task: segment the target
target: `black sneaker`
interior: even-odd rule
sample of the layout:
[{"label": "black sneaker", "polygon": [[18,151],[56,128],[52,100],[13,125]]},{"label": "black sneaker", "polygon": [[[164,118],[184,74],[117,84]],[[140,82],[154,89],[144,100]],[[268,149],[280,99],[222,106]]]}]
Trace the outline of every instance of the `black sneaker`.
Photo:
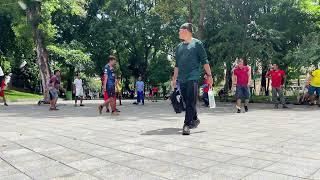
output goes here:
[{"label": "black sneaker", "polygon": [[197,120],[194,120],[194,125],[190,127],[190,129],[194,129],[197,128],[200,123],[200,121],[197,117]]},{"label": "black sneaker", "polygon": [[245,110],[245,112],[248,112],[248,106],[244,106]]},{"label": "black sneaker", "polygon": [[116,112],[122,112],[118,109],[116,109]]},{"label": "black sneaker", "polygon": [[275,104],[274,108],[277,109],[279,108],[278,104]]},{"label": "black sneaker", "polygon": [[106,112],[106,113],[110,113],[110,111],[107,107]]},{"label": "black sneaker", "polygon": [[283,104],[283,109],[288,109],[288,106],[284,105]]},{"label": "black sneaker", "polygon": [[6,103],[4,103],[4,106],[8,106],[8,104]]},{"label": "black sneaker", "polygon": [[184,125],[183,128],[182,136],[183,135],[190,135],[190,129],[188,125]]},{"label": "black sneaker", "polygon": [[241,113],[241,109],[237,109],[237,113]]}]

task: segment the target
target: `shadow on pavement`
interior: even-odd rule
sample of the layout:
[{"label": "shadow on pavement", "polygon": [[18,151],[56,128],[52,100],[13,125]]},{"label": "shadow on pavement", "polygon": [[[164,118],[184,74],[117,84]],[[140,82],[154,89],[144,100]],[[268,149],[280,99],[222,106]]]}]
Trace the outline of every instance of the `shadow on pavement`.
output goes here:
[{"label": "shadow on pavement", "polygon": [[[180,128],[161,128],[163,129],[159,129],[148,131],[147,132],[140,134],[143,135],[181,135],[182,133],[182,129]],[[207,131],[195,131],[197,132],[192,132],[192,134],[203,133]]]}]

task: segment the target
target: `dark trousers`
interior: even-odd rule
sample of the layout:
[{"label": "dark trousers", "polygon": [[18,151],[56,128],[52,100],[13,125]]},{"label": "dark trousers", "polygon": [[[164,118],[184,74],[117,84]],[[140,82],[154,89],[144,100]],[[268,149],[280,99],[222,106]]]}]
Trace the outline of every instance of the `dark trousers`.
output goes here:
[{"label": "dark trousers", "polygon": [[203,94],[202,98],[206,106],[209,106],[209,101],[208,92],[203,92]]},{"label": "dark trousers", "polygon": [[142,91],[138,91],[137,94],[137,101],[139,104],[141,101],[144,105],[144,92]]},{"label": "dark trousers", "polygon": [[180,83],[181,93],[186,106],[186,110],[185,119],[184,123],[189,126],[195,125],[194,124],[194,120],[197,120],[197,111],[196,106],[198,91],[198,85],[197,81],[188,81],[184,83]]}]

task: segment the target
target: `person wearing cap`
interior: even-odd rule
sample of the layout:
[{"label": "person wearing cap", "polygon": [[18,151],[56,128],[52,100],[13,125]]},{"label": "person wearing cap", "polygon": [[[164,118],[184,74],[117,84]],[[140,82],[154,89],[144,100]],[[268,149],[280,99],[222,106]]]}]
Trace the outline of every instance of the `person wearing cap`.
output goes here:
[{"label": "person wearing cap", "polygon": [[210,66],[208,61],[206,52],[203,45],[201,41],[193,37],[193,29],[191,23],[185,23],[180,27],[179,34],[179,38],[183,41],[178,46],[176,50],[175,56],[176,62],[174,70],[173,81],[173,87],[176,87],[176,83],[178,78],[183,99],[186,105],[186,112],[182,135],[190,135],[190,129],[196,128],[200,123],[197,113],[196,104],[198,93],[198,81],[200,74],[201,65],[203,65],[206,74],[208,78],[208,83],[210,88],[212,88],[213,81]]}]

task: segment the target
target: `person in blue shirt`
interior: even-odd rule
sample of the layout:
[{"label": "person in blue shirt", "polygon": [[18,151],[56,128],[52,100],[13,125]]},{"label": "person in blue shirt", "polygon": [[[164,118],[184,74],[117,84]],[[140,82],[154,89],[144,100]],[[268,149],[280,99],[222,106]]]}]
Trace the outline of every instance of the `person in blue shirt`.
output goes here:
[{"label": "person in blue shirt", "polygon": [[136,81],[137,98],[137,104],[138,104],[142,103],[140,104],[144,105],[144,81],[143,83],[142,78],[141,75],[138,79],[137,83]]},{"label": "person in blue shirt", "polygon": [[99,113],[102,114],[102,111],[103,107],[108,105],[109,102],[112,110],[112,114],[110,115],[116,116],[120,114],[116,111],[116,99],[115,86],[116,78],[114,71],[114,67],[116,63],[116,57],[114,56],[109,56],[108,60],[108,64],[105,67],[104,71],[103,91],[106,91],[108,95],[108,100],[107,100],[102,104],[98,106]]}]

